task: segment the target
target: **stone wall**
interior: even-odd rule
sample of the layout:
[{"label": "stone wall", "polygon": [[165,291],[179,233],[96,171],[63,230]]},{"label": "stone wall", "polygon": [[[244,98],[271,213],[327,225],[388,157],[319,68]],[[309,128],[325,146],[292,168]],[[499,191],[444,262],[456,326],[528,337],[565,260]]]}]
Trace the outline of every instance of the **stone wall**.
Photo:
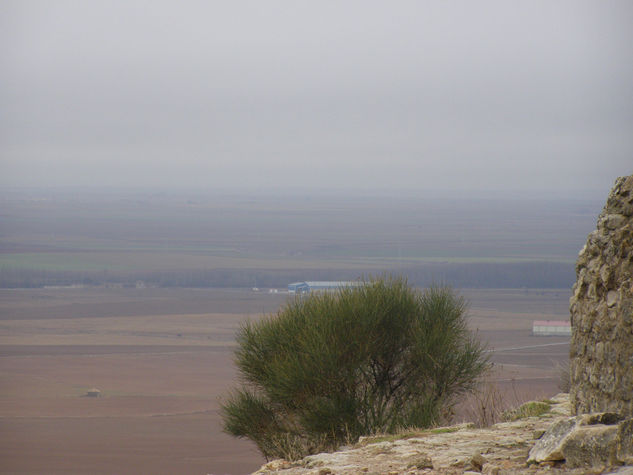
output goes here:
[{"label": "stone wall", "polygon": [[612,411],[629,416],[633,415],[633,176],[618,178],[598,219],[597,229],[589,235],[586,244],[579,254],[576,267],[577,281],[574,285],[570,304],[572,331],[570,355],[571,391],[570,390],[572,412],[578,414],[592,412]]}]

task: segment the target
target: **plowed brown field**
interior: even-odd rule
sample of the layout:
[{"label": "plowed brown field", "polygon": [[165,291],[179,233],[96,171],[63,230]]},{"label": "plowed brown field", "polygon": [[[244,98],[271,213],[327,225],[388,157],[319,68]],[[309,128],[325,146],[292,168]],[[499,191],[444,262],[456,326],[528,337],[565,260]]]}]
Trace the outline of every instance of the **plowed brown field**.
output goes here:
[{"label": "plowed brown field", "polygon": [[[264,461],[249,441],[234,439],[222,433],[218,412],[219,400],[237,381],[232,361],[233,336],[241,321],[276,310],[287,298],[283,295],[230,290],[148,289],[39,289],[33,290],[0,290],[0,472],[19,474],[199,474],[248,473]],[[528,292],[507,291],[467,291],[466,296],[472,301],[471,324],[495,351],[491,358],[499,365],[494,377],[507,398],[547,397],[557,392],[558,363],[567,358],[567,339],[531,336],[532,319],[566,319],[567,292],[561,291]],[[101,391],[101,397],[91,398],[83,396],[93,386]]]}]

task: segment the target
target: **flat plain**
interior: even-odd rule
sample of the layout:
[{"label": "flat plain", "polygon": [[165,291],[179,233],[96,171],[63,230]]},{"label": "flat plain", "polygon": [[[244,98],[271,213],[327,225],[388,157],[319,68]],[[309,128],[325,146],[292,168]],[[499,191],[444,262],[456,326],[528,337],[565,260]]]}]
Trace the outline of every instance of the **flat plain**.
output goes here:
[{"label": "flat plain", "polygon": [[[218,411],[220,400],[239,382],[232,360],[235,333],[241,323],[275,311],[290,297],[282,289],[293,280],[346,280],[386,273],[404,275],[413,286],[440,282],[476,289],[462,291],[471,304],[469,324],[487,344],[495,367],[490,383],[508,405],[558,393],[559,365],[568,359],[568,338],[531,336],[532,320],[567,320],[569,291],[556,288],[572,286],[574,261],[602,205],[601,200],[531,196],[456,196],[439,193],[404,194],[307,192],[233,193],[88,190],[79,191],[1,190],[0,201],[0,473],[153,474],[243,474],[255,469],[264,461],[251,443],[224,435]],[[457,406],[455,421],[470,417],[472,399]],[[99,398],[84,397],[93,387],[101,391]],[[278,293],[268,293],[268,287],[281,287]]]},{"label": "flat plain", "polygon": [[[512,194],[499,198],[360,194],[222,194],[114,192],[73,193],[0,191],[0,287],[37,287],[45,285],[134,283],[142,281],[163,287],[244,287],[283,286],[289,279],[344,280],[387,271],[407,275],[418,285],[427,285],[428,278],[444,279],[457,269],[468,274],[455,281],[462,287],[571,287],[574,260],[587,235],[593,229],[601,204],[593,200],[528,198],[519,199]],[[516,283],[508,285],[510,273]]]},{"label": "flat plain", "polygon": [[[226,289],[162,289],[60,288],[0,290],[0,472],[17,474],[62,473],[244,474],[254,470],[264,461],[250,442],[231,438],[222,432],[218,410],[220,399],[239,383],[232,361],[234,335],[241,322],[274,312],[290,297],[286,294]],[[463,290],[463,295],[471,302],[470,325],[488,345],[497,368],[491,378],[509,404],[532,398],[543,398],[558,393],[559,365],[568,358],[568,338],[531,336],[533,319],[566,319],[569,290],[504,290]],[[84,397],[92,387],[101,390],[100,398]]]}]

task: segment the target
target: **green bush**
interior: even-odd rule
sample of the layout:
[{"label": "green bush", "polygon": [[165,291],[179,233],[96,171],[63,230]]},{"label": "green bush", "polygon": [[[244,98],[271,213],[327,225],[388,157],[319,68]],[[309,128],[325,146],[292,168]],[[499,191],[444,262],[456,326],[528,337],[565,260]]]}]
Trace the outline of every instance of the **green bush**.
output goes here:
[{"label": "green bush", "polygon": [[235,390],[222,405],[223,429],[233,436],[249,438],[256,443],[264,456],[294,459],[355,441],[359,436],[377,433],[393,433],[408,427],[429,427],[451,408],[457,396],[473,389],[477,380],[489,367],[483,347],[468,330],[465,319],[466,303],[449,288],[434,287],[422,292],[412,290],[403,279],[388,278],[368,281],[357,287],[348,287],[332,293],[316,293],[294,299],[275,315],[242,326],[237,336],[236,362],[243,382],[243,388]]}]

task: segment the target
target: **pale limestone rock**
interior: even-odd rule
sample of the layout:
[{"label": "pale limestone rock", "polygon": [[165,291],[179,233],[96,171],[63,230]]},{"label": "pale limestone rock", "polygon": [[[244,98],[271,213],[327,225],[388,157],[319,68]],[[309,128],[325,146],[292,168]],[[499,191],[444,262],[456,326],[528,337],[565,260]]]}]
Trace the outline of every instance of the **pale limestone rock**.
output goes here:
[{"label": "pale limestone rock", "polygon": [[601,425],[580,427],[568,439],[563,448],[563,454],[567,466],[572,468],[581,467],[606,467],[620,464],[616,455],[617,449],[617,438],[618,426],[614,425]]},{"label": "pale limestone rock", "polygon": [[490,464],[485,464],[483,468],[481,473],[484,475],[500,475],[501,471],[501,469],[499,466]]},{"label": "pale limestone rock", "polygon": [[529,453],[527,463],[539,463],[549,461],[560,461],[564,460],[563,447],[565,443],[580,422],[578,418],[568,418],[560,421],[552,425],[538,441]]},{"label": "pale limestone rock", "polygon": [[612,413],[599,413],[583,415],[561,420],[552,425],[531,450],[528,457],[528,464],[548,462],[564,462],[568,468],[598,468],[603,469],[610,466],[633,462],[633,455],[631,435],[633,431],[633,419],[622,420],[622,416]]},{"label": "pale limestone rock", "polygon": [[419,470],[428,469],[433,469],[433,463],[432,458],[424,454],[419,454],[421,455],[416,455],[411,458],[410,464],[408,468],[415,468]]},{"label": "pale limestone rock", "polygon": [[626,464],[633,465],[633,419],[629,419],[619,424],[618,432],[617,459]]},{"label": "pale limestone rock", "polygon": [[607,305],[608,307],[612,307],[617,303],[618,297],[618,292],[613,290],[612,290],[608,292],[607,293]]},{"label": "pale limestone rock", "polygon": [[488,461],[479,453],[477,451],[467,462],[464,467],[465,470],[470,470],[476,472],[481,472],[484,464]]},{"label": "pale limestone rock", "polygon": [[633,475],[633,466],[624,466],[626,467],[621,467],[613,471],[609,471],[607,475]]}]

